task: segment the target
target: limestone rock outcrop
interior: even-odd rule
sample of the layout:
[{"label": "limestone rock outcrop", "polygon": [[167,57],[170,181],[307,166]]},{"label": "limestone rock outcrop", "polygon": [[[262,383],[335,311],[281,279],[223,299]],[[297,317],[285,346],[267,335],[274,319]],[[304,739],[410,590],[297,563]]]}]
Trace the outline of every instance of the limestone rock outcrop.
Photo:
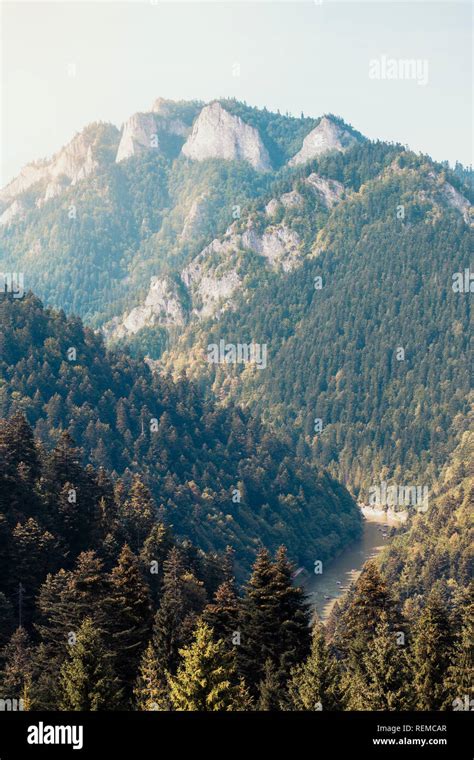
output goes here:
[{"label": "limestone rock outcrop", "polygon": [[217,102],[213,102],[202,109],[193,126],[192,132],[183,146],[182,151],[183,155],[193,160],[200,161],[211,158],[246,161],[258,171],[271,171],[271,164],[268,152],[257,130],[244,122],[237,116],[230,113]]},{"label": "limestone rock outcrop", "polygon": [[344,151],[358,141],[349,131],[344,129],[327,116],[323,116],[319,123],[305,138],[301,150],[287,163],[291,166],[302,164],[332,150]]},{"label": "limestone rock outcrop", "polygon": [[103,331],[108,339],[119,339],[136,333],[146,327],[159,326],[168,327],[174,325],[185,325],[185,313],[178,292],[176,284],[168,277],[152,277],[150,281],[150,288],[142,305],[136,307],[123,317],[116,317],[104,326]]},{"label": "limestone rock outcrop", "polygon": [[116,162],[118,163],[145,150],[158,149],[159,147],[155,118],[152,114],[136,113],[125,122],[121,138],[116,157]]}]

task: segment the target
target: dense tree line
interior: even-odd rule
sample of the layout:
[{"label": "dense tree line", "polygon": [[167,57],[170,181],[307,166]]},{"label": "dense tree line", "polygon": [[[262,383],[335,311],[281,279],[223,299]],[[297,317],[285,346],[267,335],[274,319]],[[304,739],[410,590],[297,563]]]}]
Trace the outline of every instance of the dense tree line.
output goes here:
[{"label": "dense tree line", "polygon": [[[471,381],[468,368],[470,308],[469,293],[453,289],[453,275],[470,267],[470,229],[458,210],[447,204],[445,182],[460,183],[454,176],[424,157],[416,157],[392,146],[363,144],[343,155],[330,155],[314,166],[356,190],[323,219],[306,191],[302,210],[285,211],[282,220],[300,232],[307,254],[302,266],[285,277],[277,275],[261,277],[238,298],[235,306],[215,319],[192,325],[166,358],[166,366],[187,366],[191,376],[206,382],[215,393],[253,407],[276,428],[291,434],[300,455],[312,456],[368,503],[369,488],[383,480],[408,485],[433,483],[464,429]],[[268,367],[265,372],[245,373],[240,365],[215,365],[197,361],[196,348],[223,338],[232,343],[250,334],[268,346]]]},{"label": "dense tree line", "polygon": [[[249,415],[237,407],[223,409],[204,397],[197,387],[184,377],[174,383],[169,377],[152,374],[147,365],[120,353],[106,353],[101,337],[84,327],[77,318],[66,318],[64,314],[44,309],[38,299],[30,295],[21,300],[6,296],[0,303],[0,411],[4,418],[19,412],[25,414],[42,444],[61,452],[64,431],[82,447],[77,459],[123,477],[126,487],[133,490],[137,473],[154,498],[156,515],[163,522],[173,525],[177,536],[188,538],[205,551],[224,551],[228,543],[235,548],[238,577],[247,571],[260,545],[274,550],[284,542],[292,558],[300,564],[312,564],[315,559],[327,560],[341,550],[345,543],[360,534],[360,516],[348,492],[329,476],[295,455],[285,438],[268,432],[256,415]],[[77,498],[86,499],[90,485],[84,483]],[[142,538],[149,526],[144,518]],[[75,473],[73,469],[67,482],[74,482]]]},{"label": "dense tree line", "polygon": [[[407,558],[401,561],[395,545],[388,552],[399,564],[398,583],[392,586],[390,572],[370,562],[325,627],[314,618],[302,588],[293,583],[294,568],[282,546],[272,555],[261,548],[246,584],[236,584],[233,552],[230,548],[221,556],[200,551],[188,541],[177,541],[172,529],[153,518],[151,496],[137,477],[129,492],[121,481],[112,482],[103,471],[83,468],[67,434],[50,454],[36,444],[25,418],[19,414],[0,428],[1,490],[0,514],[2,571],[0,575],[0,695],[3,700],[23,700],[23,709],[186,711],[245,710],[464,710],[472,697],[472,650],[473,602],[466,562],[472,561],[472,542],[458,542],[456,564],[467,571],[459,576],[425,578],[415,592],[410,588]],[[445,508],[438,520],[439,544],[420,547],[416,526],[409,529],[406,552],[424,554],[429,563],[444,553],[442,531],[452,534],[450,511]],[[455,490],[461,512],[472,506],[472,480],[457,468]]]}]

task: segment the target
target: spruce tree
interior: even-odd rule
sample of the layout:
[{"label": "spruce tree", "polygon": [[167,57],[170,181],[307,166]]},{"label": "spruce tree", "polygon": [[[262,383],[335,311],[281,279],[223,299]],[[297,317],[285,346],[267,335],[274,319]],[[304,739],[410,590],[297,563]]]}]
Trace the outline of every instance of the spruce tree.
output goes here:
[{"label": "spruce tree", "polygon": [[[0,592],[0,659],[1,657],[1,652],[3,648],[8,641],[15,627],[15,617],[13,607],[11,603],[7,598],[4,593]],[[0,663],[1,665],[1,658]]]},{"label": "spruce tree", "polygon": [[150,642],[143,654],[140,664],[139,672],[135,686],[134,693],[136,709],[140,711],[166,711],[171,709],[171,703],[169,695],[169,687],[166,674],[158,660],[156,654],[153,644]]},{"label": "spruce tree", "polygon": [[88,551],[80,554],[76,561],[75,566],[71,571],[60,570],[56,575],[48,575],[40,590],[37,603],[41,616],[36,626],[44,643],[51,646],[55,651],[64,653],[70,632],[76,633],[85,617],[90,617],[98,628],[105,631],[108,627],[108,607],[111,593],[109,579],[104,573],[103,564],[94,551]]},{"label": "spruce tree", "polygon": [[125,545],[122,550],[118,563],[113,569],[110,575],[110,583],[111,595],[109,610],[110,619],[108,625],[112,637],[111,646],[117,657],[115,665],[117,673],[127,687],[125,693],[129,695],[133,681],[136,675],[141,655],[151,632],[152,612],[150,595],[148,587],[143,578],[138,560],[129,547]]},{"label": "spruce tree", "polygon": [[155,505],[149,490],[144,484],[138,475],[134,475],[129,496],[126,500],[122,508],[122,515],[127,534],[128,542],[135,552],[139,552],[153,525],[156,514]]},{"label": "spruce tree", "polygon": [[32,429],[23,413],[16,413],[8,420],[2,420],[0,427],[0,458],[9,474],[15,476],[21,463],[26,467],[25,474],[26,479],[31,485],[40,476],[40,466],[37,448]]},{"label": "spruce tree", "polygon": [[61,667],[60,680],[60,693],[59,710],[84,711],[115,710],[120,706],[122,695],[119,680],[115,675],[112,668],[110,655],[105,646],[100,632],[95,626],[92,618],[86,618],[79,629],[75,643],[69,646],[67,659]]},{"label": "spruce tree", "polygon": [[217,639],[222,639],[230,649],[237,645],[234,642],[234,637],[240,635],[240,621],[241,607],[234,580],[227,580],[219,586],[211,603],[207,605],[203,611],[202,618],[213,630]]},{"label": "spruce tree", "polygon": [[164,572],[164,563],[174,544],[173,536],[171,528],[163,523],[157,522],[152,528],[143,544],[139,557],[146,578],[148,578],[153,600],[157,603],[161,595]]},{"label": "spruce tree", "polygon": [[174,546],[164,564],[163,591],[159,608],[155,616],[153,628],[153,642],[156,654],[164,670],[175,673],[179,658],[179,650],[187,641],[189,633],[185,622],[188,612],[184,589],[183,577],[185,573],[185,569],[179,549]]},{"label": "spruce tree", "polygon": [[25,692],[29,690],[33,673],[33,666],[31,642],[27,633],[23,627],[18,627],[11,637],[10,641],[4,648],[2,654],[5,664],[0,679],[0,693],[3,699],[23,699]]},{"label": "spruce tree", "polygon": [[445,599],[439,588],[435,586],[430,593],[420,617],[414,626],[413,660],[414,684],[416,696],[416,710],[440,710],[446,703],[449,697],[449,691],[448,680],[455,653],[454,645],[455,641]]},{"label": "spruce tree", "polygon": [[335,644],[356,668],[361,665],[362,658],[375,634],[376,628],[381,619],[382,613],[386,612],[388,623],[392,630],[404,631],[401,617],[384,581],[375,563],[369,560],[365,565],[362,573],[357,582],[347,609],[339,618],[335,638]]},{"label": "spruce tree", "polygon": [[447,709],[452,709],[466,703],[466,696],[469,706],[474,705],[474,681],[473,677],[474,667],[474,601],[473,597],[474,587],[474,582],[470,583],[462,609],[459,629],[456,635],[452,662],[448,670],[447,686],[449,693],[446,705]]},{"label": "spruce tree", "polygon": [[282,681],[281,673],[277,668],[269,657],[264,663],[263,677],[259,684],[258,689],[259,695],[257,705],[257,710],[262,711],[279,711],[285,696]]},{"label": "spruce tree", "polygon": [[182,661],[175,676],[169,675],[170,697],[174,709],[178,711],[228,711],[244,709],[249,706],[248,697],[242,684],[238,682],[232,660],[221,640],[215,641],[211,628],[201,621],[197,626],[192,643],[180,651]]},{"label": "spruce tree", "polygon": [[263,679],[265,660],[270,659],[274,665],[287,675],[292,667],[305,659],[310,649],[309,607],[306,602],[302,589],[292,584],[292,567],[287,558],[284,548],[277,551],[276,561],[272,563],[268,550],[261,549],[254,564],[252,574],[247,586],[243,604],[242,647],[240,653],[240,665],[246,682],[255,694],[258,690],[258,684]]},{"label": "spruce tree", "polygon": [[400,633],[391,629],[387,612],[382,611],[370,644],[363,656],[363,667],[349,673],[347,677],[347,708],[351,710],[366,710],[399,711],[408,709],[412,706],[412,690],[411,686],[412,676],[403,637],[399,639]]},{"label": "spruce tree", "polygon": [[312,631],[311,651],[306,661],[302,664],[297,665],[293,670],[288,686],[289,700],[289,709],[311,711],[327,710],[329,711],[341,709],[341,696],[339,692],[339,686],[340,674],[336,659],[330,652],[326,642],[324,626],[315,622]]}]

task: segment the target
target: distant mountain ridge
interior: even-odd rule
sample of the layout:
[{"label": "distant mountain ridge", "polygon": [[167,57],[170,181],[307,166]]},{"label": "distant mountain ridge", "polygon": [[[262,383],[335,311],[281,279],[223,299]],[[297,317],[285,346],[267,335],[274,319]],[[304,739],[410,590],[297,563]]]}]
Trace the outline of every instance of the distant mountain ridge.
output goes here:
[{"label": "distant mountain ridge", "polygon": [[[206,105],[194,101],[178,102],[157,98],[149,112],[135,113],[125,122],[120,131],[112,124],[93,124],[83,130],[51,158],[28,164],[21,172],[0,191],[0,224],[9,224],[13,218],[25,210],[17,201],[18,197],[31,188],[37,187],[36,205],[38,206],[59,194],[66,187],[105,167],[111,156],[95,156],[97,144],[106,139],[117,163],[148,150],[169,156],[170,141],[175,140],[174,151],[197,161],[213,158],[246,161],[259,171],[270,171],[272,167],[268,152],[257,129],[226,107],[226,101],[215,100]],[[305,137],[301,150],[289,161],[290,165],[304,162],[330,150],[341,150],[359,139],[328,117],[323,117],[321,123]]]},{"label": "distant mountain ridge", "polygon": [[[7,187],[0,198],[5,223],[0,229],[0,270],[24,273],[26,286],[50,304],[76,314],[118,346],[146,359],[154,370],[186,371],[209,393],[227,403],[234,399],[258,412],[273,426],[285,428],[302,454],[320,460],[363,497],[375,477],[433,478],[458,441],[456,414],[464,414],[469,383],[463,359],[468,349],[469,294],[453,293],[453,275],[470,270],[471,172],[457,164],[455,170],[397,145],[369,141],[338,117],[298,118],[248,106],[235,100],[175,102],[158,98],[148,112],[131,116],[121,130],[102,124],[87,128],[73,151],[64,148],[53,161],[39,164],[43,179]],[[267,346],[269,362],[266,372],[254,372],[254,366],[211,364],[206,359],[207,347],[222,340],[247,345],[253,342]],[[406,352],[405,364],[394,359],[399,347]],[[324,433],[317,435],[315,419],[323,421]]]}]

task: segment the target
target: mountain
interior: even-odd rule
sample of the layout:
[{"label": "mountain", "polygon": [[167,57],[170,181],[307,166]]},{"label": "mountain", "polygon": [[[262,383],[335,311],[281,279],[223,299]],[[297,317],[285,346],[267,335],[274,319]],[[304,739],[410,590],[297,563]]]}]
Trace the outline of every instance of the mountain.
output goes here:
[{"label": "mountain", "polygon": [[284,437],[270,434],[255,415],[249,416],[237,407],[221,408],[206,400],[196,387],[183,377],[174,383],[169,377],[153,374],[145,364],[121,353],[107,353],[100,336],[82,325],[80,320],[42,307],[40,300],[30,294],[19,300],[3,294],[0,303],[0,415],[6,419],[18,413],[25,414],[40,443],[49,450],[58,444],[65,430],[82,449],[83,463],[103,468],[114,477],[121,475],[128,486],[137,474],[156,500],[155,518],[172,525],[178,538],[190,540],[204,551],[224,551],[228,544],[235,548],[238,574],[243,578],[261,545],[273,550],[284,542],[297,563],[309,565],[317,558],[328,560],[360,532],[360,515],[351,497],[341,485],[294,454]]},{"label": "mountain", "polygon": [[[208,104],[158,99],[148,112],[133,114],[119,130],[113,125],[98,124],[87,127],[53,158],[30,165],[0,193],[0,258],[3,269],[25,271],[29,288],[53,305],[76,312],[95,327],[138,306],[145,297],[152,277],[175,275],[217,235],[223,232],[254,198],[266,195],[280,173],[288,170],[288,161],[301,149],[304,139],[321,120],[283,116],[226,99]],[[363,139],[346,125],[355,139]]]},{"label": "mountain", "polygon": [[16,178],[0,191],[0,208],[4,209],[0,220],[0,224],[8,224],[17,214],[26,214],[33,203],[38,207],[61,193],[66,189],[92,174],[104,169],[110,161],[118,142],[119,130],[112,125],[98,123],[89,126],[76,136],[63,148],[49,160],[40,161],[27,165]]},{"label": "mountain", "polygon": [[[315,457],[368,504],[370,488],[384,479],[403,484],[431,485],[462,433],[457,417],[465,417],[469,404],[470,380],[468,367],[470,307],[469,292],[458,292],[453,281],[470,267],[469,202],[455,179],[425,157],[416,157],[395,146],[364,145],[318,162],[297,179],[288,179],[283,193],[260,205],[206,247],[180,275],[191,297],[192,309],[187,326],[177,340],[174,336],[159,364],[176,373],[184,370],[221,398],[233,398],[261,414],[276,429],[289,430],[300,453]],[[268,346],[268,370],[255,373],[250,365],[207,362],[206,347],[221,340],[234,344],[253,339]]]},{"label": "mountain", "polygon": [[257,130],[244,122],[237,116],[231,114],[217,101],[203,108],[194,124],[192,132],[183,146],[182,151],[183,155],[193,160],[202,161],[212,158],[222,159],[232,161],[245,161],[258,171],[269,171],[271,167],[269,156]]},{"label": "mountain", "polygon": [[[298,453],[323,464],[365,502],[373,484],[386,479],[405,484],[431,484],[459,439],[458,415],[465,419],[469,381],[465,359],[468,349],[469,294],[453,290],[453,278],[469,269],[471,173],[458,165],[454,171],[402,146],[370,141],[333,114],[315,118],[276,114],[232,100],[177,102],[158,99],[148,112],[133,115],[119,131],[105,125],[84,131],[93,141],[97,164],[86,176],[82,157],[59,194],[44,202],[44,182],[11,185],[3,205],[6,222],[0,230],[0,263],[5,272],[24,272],[25,284],[48,303],[78,314],[92,327],[102,331],[108,342],[178,376],[184,368],[203,390],[225,402],[236,400],[276,429],[284,429]],[[251,363],[209,362],[208,348],[221,343],[238,346],[265,346],[269,365],[261,372]]]},{"label": "mountain", "polygon": [[416,616],[416,608],[421,598],[428,595],[435,583],[445,583],[450,599],[469,594],[469,587],[472,582],[474,531],[472,523],[472,514],[474,503],[474,436],[471,411],[468,429],[462,435],[458,445],[443,468],[428,511],[417,515],[393,540],[381,557],[381,568],[389,584],[405,607],[406,614],[412,617]]},{"label": "mountain", "polygon": [[293,166],[305,163],[327,152],[335,150],[339,151],[343,151],[354,145],[357,141],[353,134],[347,130],[343,128],[327,117],[323,117],[318,125],[305,137],[302,147],[298,153],[290,159],[289,165]]}]

